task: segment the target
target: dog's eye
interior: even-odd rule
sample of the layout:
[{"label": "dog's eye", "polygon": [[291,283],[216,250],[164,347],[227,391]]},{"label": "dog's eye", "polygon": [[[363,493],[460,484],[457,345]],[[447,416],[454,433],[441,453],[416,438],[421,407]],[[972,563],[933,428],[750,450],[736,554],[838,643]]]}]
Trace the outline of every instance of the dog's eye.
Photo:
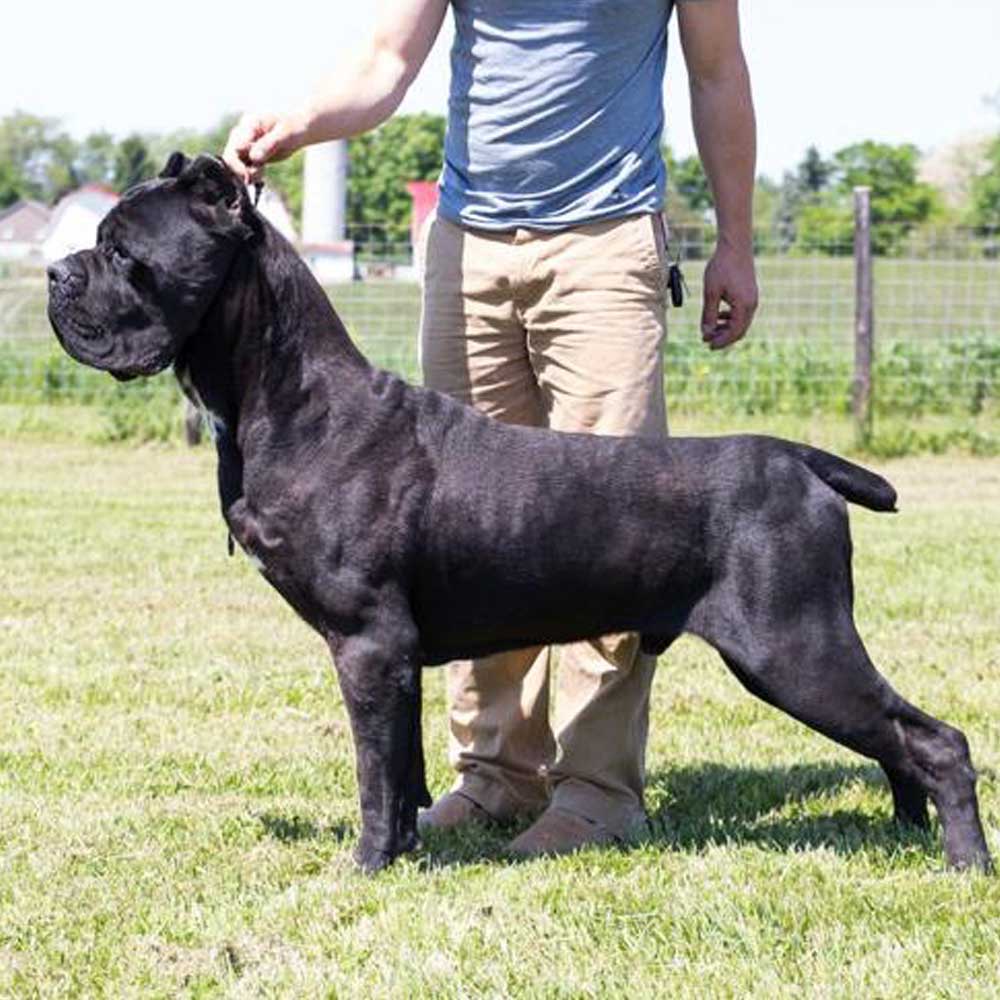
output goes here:
[{"label": "dog's eye", "polygon": [[104,253],[109,262],[120,267],[124,267],[130,263],[131,259],[126,252],[116,245],[108,243],[104,245]]}]

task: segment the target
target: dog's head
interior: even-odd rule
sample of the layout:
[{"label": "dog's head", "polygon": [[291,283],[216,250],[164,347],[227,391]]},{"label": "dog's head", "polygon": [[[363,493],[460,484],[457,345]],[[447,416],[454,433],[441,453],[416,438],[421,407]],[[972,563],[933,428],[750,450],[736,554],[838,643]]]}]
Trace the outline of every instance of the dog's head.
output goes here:
[{"label": "dog's head", "polygon": [[174,152],[159,177],[130,189],[100,224],[96,247],[63,258],[49,267],[49,319],[62,346],[75,359],[123,379],[158,373],[170,364],[199,325],[221,289],[235,257],[256,232],[258,224],[245,188],[218,159],[203,155],[191,160]]}]

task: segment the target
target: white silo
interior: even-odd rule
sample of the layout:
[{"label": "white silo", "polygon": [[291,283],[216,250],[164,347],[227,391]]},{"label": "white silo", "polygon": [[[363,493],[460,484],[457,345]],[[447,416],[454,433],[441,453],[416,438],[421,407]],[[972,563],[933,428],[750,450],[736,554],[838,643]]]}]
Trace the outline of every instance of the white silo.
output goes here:
[{"label": "white silo", "polygon": [[302,238],[304,244],[319,245],[339,243],[345,239],[347,179],[348,158],[346,140],[340,140],[310,146],[306,148],[304,160]]}]

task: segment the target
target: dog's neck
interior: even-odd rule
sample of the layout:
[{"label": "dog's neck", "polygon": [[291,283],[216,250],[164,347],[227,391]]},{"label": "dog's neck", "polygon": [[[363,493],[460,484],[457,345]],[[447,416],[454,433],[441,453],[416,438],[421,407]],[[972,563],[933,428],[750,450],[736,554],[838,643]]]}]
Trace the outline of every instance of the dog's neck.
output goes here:
[{"label": "dog's neck", "polygon": [[293,248],[266,225],[256,242],[238,253],[221,291],[174,367],[184,389],[202,408],[220,456],[219,481],[223,512],[242,495],[244,463],[249,448],[265,452],[291,441],[308,441],[311,435],[324,433],[332,419],[355,408],[374,371],[354,345],[322,288]]}]

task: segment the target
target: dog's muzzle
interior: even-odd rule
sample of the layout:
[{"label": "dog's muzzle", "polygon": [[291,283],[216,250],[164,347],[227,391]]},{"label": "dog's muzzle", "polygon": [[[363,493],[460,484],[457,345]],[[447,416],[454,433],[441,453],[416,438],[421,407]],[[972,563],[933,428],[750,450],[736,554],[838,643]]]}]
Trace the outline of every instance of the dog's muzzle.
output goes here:
[{"label": "dog's muzzle", "polygon": [[57,308],[64,306],[82,293],[87,286],[87,278],[85,270],[72,263],[69,258],[64,258],[49,265],[47,269],[49,298],[50,302]]}]

